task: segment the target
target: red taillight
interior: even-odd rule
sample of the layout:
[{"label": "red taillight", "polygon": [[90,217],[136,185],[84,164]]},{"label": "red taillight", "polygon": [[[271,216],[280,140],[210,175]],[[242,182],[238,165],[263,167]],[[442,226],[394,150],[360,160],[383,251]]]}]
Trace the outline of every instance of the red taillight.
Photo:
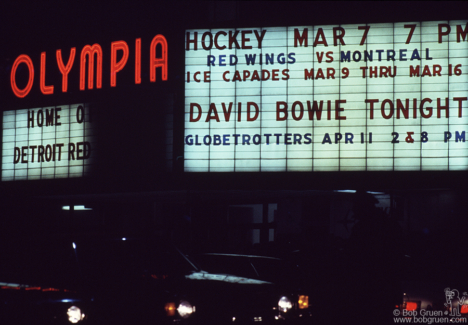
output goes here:
[{"label": "red taillight", "polygon": [[413,311],[417,309],[417,303],[415,302],[407,302],[406,307],[405,309],[411,311]]}]

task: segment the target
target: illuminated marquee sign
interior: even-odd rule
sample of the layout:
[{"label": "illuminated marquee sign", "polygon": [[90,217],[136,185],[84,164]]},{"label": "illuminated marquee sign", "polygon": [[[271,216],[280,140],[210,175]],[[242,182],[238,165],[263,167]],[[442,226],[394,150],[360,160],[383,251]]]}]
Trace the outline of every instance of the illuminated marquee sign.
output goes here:
[{"label": "illuminated marquee sign", "polygon": [[5,111],[3,115],[2,160],[2,181],[63,178],[84,176],[89,173],[95,156],[96,142],[90,112],[89,104],[75,104],[40,108]]},{"label": "illuminated marquee sign", "polygon": [[420,22],[326,26],[305,26],[261,28],[187,30],[185,38],[186,61],[185,84],[185,172],[279,171],[347,171],[468,170],[468,144],[465,139],[468,129],[468,21],[441,21],[437,22]]},{"label": "illuminated marquee sign", "polygon": [[[102,88],[102,79],[103,49],[97,42],[96,44],[84,46],[81,51],[79,59],[80,69],[80,90],[85,90],[86,78],[86,66],[88,66],[88,89],[94,89],[94,76],[96,73],[96,88]],[[26,97],[31,90],[34,82],[34,75],[35,71],[32,59],[27,54],[22,54],[16,58],[13,64],[10,76],[10,84],[13,92],[17,97],[22,98]],[[156,68],[161,68],[162,80],[167,80],[168,72],[168,47],[166,39],[163,35],[156,35],[153,39],[150,45],[150,60],[149,65],[151,82],[156,82]],[[117,81],[117,73],[123,69],[127,63],[129,56],[129,46],[124,40],[111,42],[110,53],[110,87],[116,87]],[[66,93],[68,90],[68,76],[74,64],[76,52],[76,48],[72,47],[69,56],[65,64],[63,58],[61,49],[56,51],[56,60],[57,66],[62,76],[62,92]],[[43,95],[50,95],[54,93],[55,89],[54,85],[46,85],[46,52],[41,52],[40,75],[40,89]],[[134,65],[135,73],[135,84],[141,84],[141,38],[135,39],[135,61]],[[22,89],[16,84],[16,73],[20,64],[26,65],[29,75],[27,83]],[[161,49],[161,56],[157,58],[156,54],[158,44]],[[94,68],[96,62],[96,71]],[[119,60],[116,59],[120,56]]]}]

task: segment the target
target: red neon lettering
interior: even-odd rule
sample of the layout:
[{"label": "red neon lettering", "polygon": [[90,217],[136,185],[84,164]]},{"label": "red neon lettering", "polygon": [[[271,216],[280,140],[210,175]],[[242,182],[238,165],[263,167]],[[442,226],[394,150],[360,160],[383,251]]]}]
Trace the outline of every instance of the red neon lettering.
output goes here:
[{"label": "red neon lettering", "polygon": [[53,94],[54,90],[54,86],[52,85],[46,86],[45,84],[46,64],[46,52],[42,52],[41,55],[41,60],[40,79],[40,88],[42,93],[46,95],[49,94]]},{"label": "red neon lettering", "polygon": [[[16,59],[13,65],[10,77],[10,81],[12,89],[15,95],[20,98],[24,98],[30,91],[32,87],[34,78],[34,69],[32,61],[29,56],[22,54]],[[29,72],[29,77],[27,85],[24,89],[19,89],[16,84],[16,80],[15,78],[17,69],[20,63],[24,63],[27,65]]]},{"label": "red neon lettering", "polygon": [[100,45],[96,43],[93,46],[87,45],[82,49],[80,61],[80,90],[85,90],[85,76],[86,58],[87,54],[89,56],[88,73],[88,89],[93,89],[94,85],[93,86],[94,76],[94,54],[98,55],[97,56],[97,64],[96,71],[97,69],[96,78],[96,87],[101,89],[102,83],[102,49]]},{"label": "red neon lettering", "polygon": [[[126,64],[129,54],[129,49],[127,43],[124,41],[118,41],[111,43],[111,66],[110,70],[111,78],[110,82],[112,88],[116,86],[116,73],[122,70]],[[117,63],[117,51],[119,50],[123,51],[123,54],[121,59]]]},{"label": "red neon lettering", "polygon": [[[162,35],[156,35],[153,39],[151,43],[150,50],[150,81],[155,83],[156,79],[156,68],[161,67],[162,69],[162,80],[167,80],[168,70],[168,48],[166,38]],[[161,58],[156,58],[156,48],[159,43],[162,48]]]},{"label": "red neon lettering", "polygon": [[72,49],[71,47],[69,59],[66,66],[64,66],[60,49],[56,51],[56,56],[57,62],[59,69],[62,74],[62,92],[67,92],[68,84],[68,74],[70,71],[74,62],[75,55],[76,49],[73,47]]},{"label": "red neon lettering", "polygon": [[137,38],[135,44],[135,84],[141,84],[141,38]]}]

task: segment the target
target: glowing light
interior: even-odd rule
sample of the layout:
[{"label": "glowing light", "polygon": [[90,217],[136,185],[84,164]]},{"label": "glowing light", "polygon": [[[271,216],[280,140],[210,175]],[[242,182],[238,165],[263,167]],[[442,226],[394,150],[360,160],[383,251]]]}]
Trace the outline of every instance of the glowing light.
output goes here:
[{"label": "glowing light", "polygon": [[141,38],[137,38],[135,42],[135,84],[141,84]]},{"label": "glowing light", "polygon": [[76,249],[76,245],[74,241],[72,244],[73,249]]},{"label": "glowing light", "polygon": [[53,94],[54,90],[54,86],[52,85],[46,86],[45,83],[46,63],[46,52],[42,52],[41,55],[41,60],[40,79],[40,88],[42,93],[46,95],[49,94]]},{"label": "glowing light", "polygon": [[309,300],[308,296],[304,295],[300,295],[298,301],[299,310],[300,309],[305,309],[309,307]]},{"label": "glowing light", "polygon": [[85,315],[85,314],[81,312],[81,309],[75,306],[71,306],[67,311],[68,321],[74,324],[75,324],[79,322],[84,319]]},{"label": "glowing light", "polygon": [[57,62],[59,69],[62,74],[62,92],[67,92],[68,84],[68,74],[70,71],[74,62],[74,61],[76,50],[74,46],[70,51],[70,55],[66,66],[64,66],[60,49],[56,51],[56,56]]},{"label": "glowing light", "polygon": [[94,55],[97,54],[96,79],[96,88],[101,88],[102,84],[102,49],[100,45],[96,43],[92,46],[88,45],[84,46],[81,53],[80,66],[80,90],[85,90],[86,56],[90,57],[89,58],[88,69],[88,89],[93,89],[94,85]]},{"label": "glowing light", "polygon": [[41,287],[27,287],[24,289],[28,291],[33,290],[37,290],[35,291],[39,290],[42,290]]},{"label": "glowing light", "polygon": [[[31,59],[29,56],[22,54],[16,59],[13,65],[10,77],[10,81],[12,89],[15,95],[20,98],[24,98],[30,91],[32,87],[34,79],[34,67]],[[27,65],[29,72],[29,77],[27,85],[24,89],[19,89],[16,84],[16,71],[20,63],[24,63]]]},{"label": "glowing light", "polygon": [[464,305],[462,305],[460,311],[462,314],[468,314],[468,305],[466,304]]},{"label": "glowing light", "polygon": [[406,307],[405,309],[411,311],[413,311],[417,309],[417,303],[415,302],[407,302]]},{"label": "glowing light", "polygon": [[[151,43],[150,50],[150,81],[155,83],[156,79],[156,68],[161,67],[162,69],[162,80],[167,80],[168,72],[168,47],[166,39],[163,35],[156,35],[153,39]],[[161,51],[162,53],[160,58],[156,58],[156,49],[157,45],[161,45]]]},{"label": "glowing light", "polygon": [[[92,208],[87,208],[83,205],[75,205],[74,207],[73,205],[73,210],[77,211],[81,211],[92,210]],[[70,206],[62,206],[62,210],[70,211],[68,210],[70,210]]]},{"label": "glowing light", "polygon": [[80,300],[72,299],[61,299],[63,300],[59,300],[63,303],[69,303],[77,301],[78,301]]},{"label": "glowing light", "polygon": [[290,299],[288,297],[284,296],[279,300],[278,305],[283,312],[287,312],[288,310],[292,308],[292,303]]},{"label": "glowing light", "polygon": [[186,318],[190,316],[194,311],[194,308],[189,302],[182,300],[179,304],[177,311],[182,318]]},{"label": "glowing light", "polygon": [[87,208],[83,205],[75,205],[74,208],[75,211],[79,211],[82,210],[80,211],[88,210],[92,210],[92,208]]},{"label": "glowing light", "polygon": [[45,288],[41,290],[44,292],[57,292],[61,290],[54,288],[53,288]]},{"label": "glowing light", "polygon": [[[331,26],[324,28],[316,26],[271,27],[258,29],[187,30],[185,40],[185,125],[184,168],[185,172],[208,172],[383,171],[468,170],[468,157],[466,146],[468,76],[462,72],[462,65],[467,59],[466,24],[467,20],[444,23],[426,21],[412,24],[399,23]],[[226,54],[223,49],[232,47],[233,35],[245,33],[257,34],[256,41],[236,44],[243,54]],[[441,31],[452,29],[450,36],[443,34],[443,46],[437,42],[438,26],[444,26]],[[336,51],[314,52],[312,46],[339,46]],[[249,113],[249,102],[258,104],[260,115]],[[274,62],[284,66],[268,66]],[[267,54],[261,48],[268,48]],[[363,61],[370,61],[365,67]],[[327,74],[335,70],[335,75]]]},{"label": "glowing light", "polygon": [[170,303],[166,303],[165,307],[166,315],[169,316],[174,316],[176,311],[176,308],[175,303],[171,302]]},{"label": "glowing light", "polygon": [[[115,87],[116,85],[116,74],[124,68],[128,59],[129,53],[129,48],[126,42],[124,41],[117,41],[112,43],[111,44],[111,69],[110,67],[111,75],[111,82],[110,80],[111,87]],[[117,51],[119,50],[123,51],[123,53],[122,57],[119,62],[116,62],[117,58]]]}]

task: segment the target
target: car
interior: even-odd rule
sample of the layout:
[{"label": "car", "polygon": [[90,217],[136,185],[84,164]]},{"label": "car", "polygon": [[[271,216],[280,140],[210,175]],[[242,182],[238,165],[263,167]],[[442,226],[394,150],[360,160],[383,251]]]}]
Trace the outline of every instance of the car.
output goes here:
[{"label": "car", "polygon": [[0,255],[2,259],[0,266],[0,324],[32,324],[65,324],[86,323],[93,304],[93,297],[81,291],[79,283],[80,277],[79,270],[71,242],[67,248],[62,241],[56,241],[49,238],[15,238],[8,240],[8,246],[4,240],[0,246]]},{"label": "car", "polygon": [[[307,292],[301,291],[289,281],[284,281],[293,270],[283,266],[280,259],[255,256],[211,255],[210,265],[200,256],[187,256],[174,245],[162,240],[135,238],[78,238],[44,246],[30,242],[21,246],[33,259],[26,258],[12,259],[10,265],[25,264],[24,271],[14,276],[17,286],[13,289],[13,282],[4,282],[6,295],[2,295],[2,324],[142,324],[229,324],[294,322],[310,317]],[[251,266],[251,270],[241,271],[245,265],[244,260]],[[48,287],[44,283],[54,283],[55,287]],[[39,247],[42,255],[36,255]],[[5,276],[9,272],[3,272],[0,276]]]},{"label": "car", "polygon": [[43,287],[35,285],[21,284],[6,282],[0,282],[0,314],[1,324],[67,324],[86,323],[88,306],[92,304],[92,300],[74,291],[50,287]]},{"label": "car", "polygon": [[297,266],[277,257],[238,254],[216,253],[204,253],[191,256],[192,260],[207,274],[221,276],[226,276],[225,281],[241,283],[263,284],[264,287],[269,289],[268,294],[262,297],[257,293],[256,297],[253,290],[250,294],[245,292],[237,297],[237,301],[232,303],[241,306],[244,300],[245,311],[253,306],[258,306],[257,310],[252,310],[252,314],[239,312],[239,315],[247,316],[250,320],[275,321],[279,320],[298,321],[310,321],[312,311],[309,302],[310,291],[305,274]]}]

